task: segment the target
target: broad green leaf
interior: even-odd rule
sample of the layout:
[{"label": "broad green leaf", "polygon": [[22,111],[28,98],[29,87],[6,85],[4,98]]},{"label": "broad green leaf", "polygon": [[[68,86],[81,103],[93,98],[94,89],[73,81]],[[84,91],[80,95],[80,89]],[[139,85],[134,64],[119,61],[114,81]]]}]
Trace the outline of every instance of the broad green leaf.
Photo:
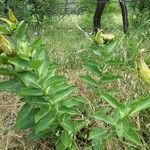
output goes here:
[{"label": "broad green leaf", "polygon": [[116,123],[114,119],[108,116],[102,112],[100,111],[101,112],[97,112],[91,115],[91,117],[96,118],[94,119],[99,120],[105,122],[107,124],[115,125],[115,123]]},{"label": "broad green leaf", "polygon": [[21,122],[29,115],[33,108],[29,103],[27,103],[23,105],[20,110],[17,116],[16,120],[17,124],[19,122]]},{"label": "broad green leaf", "polygon": [[28,140],[31,141],[36,141],[40,139],[43,139],[44,137],[44,139],[49,137],[50,135],[50,131],[49,130],[43,131],[39,133],[37,133],[33,130],[28,136]]},{"label": "broad green leaf", "polygon": [[141,145],[141,142],[139,136],[134,129],[130,126],[128,132],[126,132],[126,134],[124,136],[126,139],[138,145]]},{"label": "broad green leaf", "polygon": [[18,26],[18,27],[15,31],[14,35],[16,40],[18,41],[16,42],[23,42],[24,41],[26,37],[26,33],[27,25],[24,21],[21,21]]},{"label": "broad green leaf", "polygon": [[81,79],[82,80],[89,85],[96,87],[97,85],[97,81],[95,81],[95,80],[90,77],[92,76],[86,75],[80,77]]},{"label": "broad green leaf", "polygon": [[82,106],[83,108],[83,106],[86,102],[82,97],[78,96],[77,97],[73,97],[66,99],[63,101],[62,100],[62,105],[69,108],[76,106]]},{"label": "broad green leaf", "polygon": [[66,148],[70,147],[71,144],[73,139],[72,140],[72,136],[69,134],[67,134],[69,133],[65,131],[65,132],[61,134],[61,137],[60,137],[63,144]]},{"label": "broad green leaf", "polygon": [[37,52],[40,52],[43,48],[43,39],[40,37],[38,38],[34,41],[33,42],[29,47],[33,57],[33,59]]},{"label": "broad green leaf", "polygon": [[61,140],[59,140],[56,144],[56,150],[66,150],[66,149]]},{"label": "broad green leaf", "polygon": [[36,123],[46,115],[49,113],[50,107],[49,105],[41,107],[40,108],[40,109],[38,113],[36,114],[34,118],[35,122]]},{"label": "broad green leaf", "polygon": [[30,68],[30,61],[23,59],[17,56],[16,57],[9,59],[9,63],[11,63],[13,65],[17,68],[21,69]]},{"label": "broad green leaf", "polygon": [[37,107],[41,107],[49,105],[49,102],[44,99],[43,96],[35,96],[31,97],[31,96],[27,98],[28,104],[29,102],[32,106]]},{"label": "broad green leaf", "polygon": [[106,129],[104,128],[96,127],[90,132],[89,137],[89,139],[94,139],[98,141],[100,141],[102,139],[107,137],[108,133]]},{"label": "broad green leaf", "polygon": [[106,47],[109,52],[113,52],[113,51],[117,50],[118,44],[118,42],[116,41],[112,42],[110,42],[110,43],[106,45]]},{"label": "broad green leaf", "polygon": [[21,89],[17,91],[17,95],[18,94],[22,96],[42,96],[43,95],[43,91],[42,93],[41,89],[37,88],[28,87],[26,88],[21,88]]},{"label": "broad green leaf", "polygon": [[[70,85],[67,85],[67,84],[63,82],[64,83],[60,83],[58,82],[60,81],[56,82],[56,84],[54,84],[46,90],[46,92],[49,96],[49,94],[52,95],[54,94],[55,96],[55,92],[56,93],[60,91],[64,90],[70,87]],[[64,81],[64,80],[63,79],[63,81]],[[57,84],[58,84],[58,85],[57,86]]]},{"label": "broad green leaf", "polygon": [[23,72],[18,72],[17,71],[16,76],[19,77],[26,86],[29,86],[37,88],[38,87],[37,83],[38,79],[38,77],[34,72],[30,71],[21,71]]},{"label": "broad green leaf", "polygon": [[50,128],[50,127],[54,122],[56,120],[56,116],[52,111],[50,112],[46,115],[46,116],[39,120],[35,127],[36,133],[43,131],[49,128]]},{"label": "broad green leaf", "polygon": [[102,98],[106,100],[111,106],[117,109],[121,112],[123,112],[123,111],[125,108],[126,107],[117,100],[110,95],[104,92],[102,92],[100,93]]},{"label": "broad green leaf", "polygon": [[150,108],[150,96],[146,96],[148,97],[141,98],[137,101],[135,105],[136,105],[136,106],[131,113],[130,116],[132,116],[141,111],[142,110],[144,110]]},{"label": "broad green leaf", "polygon": [[65,114],[76,115],[80,115],[79,111],[75,108],[68,108],[63,106],[58,108],[58,112],[61,114]]},{"label": "broad green leaf", "polygon": [[76,89],[76,87],[74,86],[70,86],[70,87],[64,90],[58,91],[60,92],[55,93],[54,99],[53,100],[55,103],[61,101],[63,99],[68,97],[68,95],[69,97],[71,93],[72,94]]},{"label": "broad green leaf", "polygon": [[93,150],[104,150],[104,144],[101,140],[101,142],[94,142],[94,139],[92,142],[93,146]]},{"label": "broad green leaf", "polygon": [[68,115],[64,116],[61,122],[60,123],[60,124],[64,129],[70,133],[74,133],[74,134],[79,131],[85,126],[87,122],[84,120],[80,120],[76,121],[78,120],[75,121],[71,120],[70,116],[66,116]]},{"label": "broad green leaf", "polygon": [[31,68],[34,68],[32,69],[37,70],[42,64],[43,63],[39,60],[36,59],[32,61],[31,64]]},{"label": "broad green leaf", "polygon": [[93,62],[89,62],[87,63],[83,66],[93,73],[98,76],[100,76],[101,72],[97,66],[99,65]]},{"label": "broad green leaf", "polygon": [[43,61],[43,63],[39,69],[39,74],[44,73],[42,72],[49,68],[49,64],[50,64],[48,55],[47,51],[43,48],[40,52],[39,50],[34,57],[34,59],[36,59],[42,61]]},{"label": "broad green leaf", "polygon": [[70,150],[77,150],[78,148],[77,149],[77,145],[74,140],[71,144],[71,146],[67,149]]},{"label": "broad green leaf", "polygon": [[106,73],[102,75],[101,80],[105,82],[110,82],[118,80],[121,78],[120,76],[111,74],[110,73]]},{"label": "broad green leaf", "polygon": [[102,54],[102,51],[106,51],[104,47],[105,46],[97,46],[96,44],[92,44],[90,47],[90,48],[94,53],[95,54],[99,56],[103,55]]},{"label": "broad green leaf", "polygon": [[68,115],[69,116],[64,116],[62,120],[60,121],[60,125],[67,131],[70,133],[72,133],[74,130],[74,126],[72,121],[70,121],[70,116]]},{"label": "broad green leaf", "polygon": [[48,78],[48,79],[44,81],[43,88],[45,89],[50,86],[54,86],[52,85],[57,86],[58,83],[58,85],[66,80],[65,79],[63,76],[54,76],[50,78]]},{"label": "broad green leaf", "polygon": [[49,65],[48,69],[47,69],[42,73],[40,75],[39,84],[43,85],[45,81],[53,77],[54,75],[55,77],[56,71],[56,66],[54,65],[49,66],[51,65]]},{"label": "broad green leaf", "polygon": [[56,150],[60,150],[64,149],[64,150],[70,147],[73,140],[71,135],[69,133],[68,135],[68,131],[67,133],[66,131],[62,133],[60,137],[58,143],[57,141]]},{"label": "broad green leaf", "polygon": [[14,92],[17,92],[19,90],[21,90],[19,89],[23,87],[23,86],[20,80],[16,79],[11,79],[0,83],[0,91]]},{"label": "broad green leaf", "polygon": [[36,109],[35,109],[29,104],[27,103],[23,105],[19,113],[18,114],[16,119],[16,123],[14,129],[17,130],[24,130],[28,128],[29,128],[34,125],[34,116],[36,113]]},{"label": "broad green leaf", "polygon": [[87,122],[84,120],[77,120],[79,121],[74,121],[74,128],[73,133],[75,133],[79,131],[84,127],[86,126]]},{"label": "broad green leaf", "polygon": [[123,138],[124,135],[128,132],[129,128],[129,123],[127,119],[123,120],[119,120],[116,124],[115,129],[116,127],[116,132],[119,138]]}]

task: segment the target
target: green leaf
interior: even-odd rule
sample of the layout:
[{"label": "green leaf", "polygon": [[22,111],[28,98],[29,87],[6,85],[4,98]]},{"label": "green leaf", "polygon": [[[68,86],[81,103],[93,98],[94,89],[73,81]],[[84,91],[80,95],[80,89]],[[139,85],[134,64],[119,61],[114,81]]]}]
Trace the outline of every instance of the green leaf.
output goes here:
[{"label": "green leaf", "polygon": [[97,112],[91,115],[91,117],[95,118],[97,120],[99,120],[105,122],[107,124],[115,125],[115,123],[116,123],[114,119],[108,116],[102,112]]},{"label": "green leaf", "polygon": [[56,150],[66,150],[66,149],[61,140],[59,140],[56,144]]},{"label": "green leaf", "polygon": [[93,62],[89,62],[87,63],[83,66],[93,73],[98,76],[100,76],[101,72],[97,66],[99,65]]},{"label": "green leaf", "polygon": [[11,79],[7,81],[5,81],[0,83],[0,91],[14,92],[16,93],[19,89],[20,91],[20,88],[24,87],[23,86],[20,80],[16,79]]},{"label": "green leaf", "polygon": [[56,120],[56,116],[52,111],[50,112],[46,115],[46,116],[39,120],[35,127],[36,133],[43,131],[49,128],[50,128],[50,127],[54,122]]},{"label": "green leaf", "polygon": [[117,100],[110,95],[104,92],[102,92],[100,93],[102,98],[106,100],[111,106],[117,109],[121,112],[123,112],[123,111],[125,108],[126,107]]},{"label": "green leaf", "polygon": [[27,24],[23,21],[21,21],[18,26],[18,27],[15,31],[14,35],[16,40],[18,41],[16,42],[23,42],[26,38],[26,34]]},{"label": "green leaf", "polygon": [[71,120],[70,116],[69,115],[65,115],[67,116],[64,116],[60,123],[60,124],[64,129],[70,133],[74,133],[74,134],[79,131],[85,126],[87,122],[85,120],[81,120],[75,121]]},{"label": "green leaf", "polygon": [[38,113],[36,114],[34,118],[36,124],[40,119],[41,119],[47,115],[49,113],[50,107],[49,105],[41,107],[40,108],[40,109]]},{"label": "green leaf", "polygon": [[16,57],[9,59],[9,63],[10,63],[16,67],[22,69],[26,68],[30,68],[30,62],[27,60],[21,58],[17,56]]},{"label": "green leaf", "polygon": [[39,50],[34,57],[34,59],[36,59],[41,61],[44,63],[40,66],[39,70],[39,74],[41,74],[48,69],[49,69],[49,64],[50,64],[48,55],[47,51],[43,48],[40,52]]},{"label": "green leaf", "polygon": [[110,43],[106,45],[106,47],[109,52],[114,52],[112,51],[117,50],[118,45],[118,41],[113,41],[115,42],[110,42]]},{"label": "green leaf", "polygon": [[95,81],[95,80],[90,77],[92,76],[86,75],[80,77],[81,79],[82,80],[89,85],[96,87],[97,85],[97,81]]},{"label": "green leaf", "polygon": [[69,108],[76,106],[82,106],[83,108],[83,106],[86,102],[82,97],[78,96],[77,97],[73,97],[66,99],[63,101],[62,100],[62,105]]},{"label": "green leaf", "polygon": [[28,97],[27,99],[29,104],[30,103],[32,106],[37,107],[41,107],[49,105],[49,102],[44,99],[43,96],[36,96],[38,97],[34,96],[32,97]]},{"label": "green leaf", "polygon": [[103,55],[102,54],[102,51],[106,51],[104,46],[99,46],[95,44],[92,44],[90,47],[90,48],[94,53],[95,54],[99,56]]},{"label": "green leaf", "polygon": [[129,123],[127,119],[123,119],[125,120],[119,120],[116,124],[115,129],[116,127],[116,132],[119,138],[123,138],[124,135],[128,132],[129,128]]},{"label": "green leaf", "polygon": [[51,78],[55,76],[56,72],[56,65],[51,64],[53,65],[46,64],[49,65],[45,70],[46,71],[44,71],[38,74],[40,74],[39,84],[44,85],[45,82]]},{"label": "green leaf", "polygon": [[24,130],[28,128],[29,128],[34,125],[34,116],[36,113],[36,109],[35,109],[28,103],[27,103],[23,105],[20,111],[17,116],[16,121],[16,123],[14,129],[17,130]]},{"label": "green leaf", "polygon": [[104,128],[97,127],[93,128],[94,129],[90,132],[89,136],[89,139],[94,139],[98,141],[101,141],[102,139],[107,137],[108,133],[106,129]]},{"label": "green leaf", "polygon": [[36,59],[32,61],[31,64],[31,68],[34,68],[32,69],[37,70],[42,64],[41,60],[38,60]]},{"label": "green leaf", "polygon": [[77,120],[79,121],[74,121],[74,128],[73,133],[75,133],[79,131],[84,127],[86,126],[87,122],[84,120]]},{"label": "green leaf", "polygon": [[105,145],[104,144],[103,142],[98,142],[92,141],[93,145],[93,150],[104,150]]},{"label": "green leaf", "polygon": [[132,116],[141,111],[142,110],[144,110],[150,108],[150,96],[146,96],[148,97],[140,98],[135,104],[136,106],[131,113],[130,116]]},{"label": "green leaf", "polygon": [[26,86],[29,86],[37,88],[38,87],[37,80],[38,82],[38,77],[34,72],[30,71],[21,71],[23,72],[18,72],[17,71],[16,76],[19,77]]},{"label": "green leaf", "polygon": [[74,126],[72,121],[70,121],[70,116],[69,115],[65,115],[61,121],[60,120],[60,125],[67,131],[71,133],[74,131]]},{"label": "green leaf", "polygon": [[17,90],[17,94],[21,95],[22,96],[42,96],[43,94],[44,93],[40,90],[42,89],[29,87],[27,88],[21,88],[18,92]]},{"label": "green leaf", "polygon": [[27,103],[23,105],[18,114],[16,120],[17,124],[19,122],[21,122],[29,115],[33,108],[29,103]]},{"label": "green leaf", "polygon": [[58,82],[55,83],[57,84],[54,84],[46,90],[46,93],[49,95],[54,95],[58,92],[66,89],[70,87],[70,85],[65,84],[67,83],[61,82],[61,84],[58,80]]},{"label": "green leaf", "polygon": [[70,147],[73,140],[71,135],[69,134],[67,133],[69,132],[64,131],[66,132],[61,133],[61,135],[58,142],[57,141],[56,150],[62,150],[62,147],[64,150]]},{"label": "green leaf", "polygon": [[49,130],[43,131],[39,133],[37,133],[33,130],[28,136],[28,140],[31,141],[36,141],[40,139],[43,139],[44,137],[44,139],[49,137],[50,135],[50,131]]},{"label": "green leaf", "polygon": [[115,75],[108,73],[106,73],[102,75],[101,80],[105,82],[110,82],[119,80],[121,77],[117,75]]},{"label": "green leaf", "polygon": [[71,146],[67,149],[70,150],[77,150],[78,148],[77,149],[77,145],[74,140],[71,144]]},{"label": "green leaf", "polygon": [[33,42],[30,46],[31,47],[29,47],[33,57],[33,59],[37,52],[40,52],[43,48],[43,39],[40,37],[39,37],[34,41]]},{"label": "green leaf", "polygon": [[54,99],[53,100],[55,103],[60,101],[65,98],[66,98],[77,89],[76,88],[75,86],[70,86],[70,87],[64,90],[58,91],[60,92],[55,93]]},{"label": "green leaf", "polygon": [[134,129],[130,126],[128,132],[126,132],[126,134],[124,136],[126,139],[138,145],[141,145],[141,142],[139,136]]},{"label": "green leaf", "polygon": [[49,87],[50,86],[54,86],[52,85],[57,86],[58,83],[58,85],[66,80],[65,79],[63,76],[54,76],[50,78],[48,78],[48,79],[44,81],[43,88],[45,89]]},{"label": "green leaf", "polygon": [[71,108],[63,107],[64,106],[58,108],[58,112],[61,114],[65,114],[76,115],[80,115],[79,111],[75,108]]}]

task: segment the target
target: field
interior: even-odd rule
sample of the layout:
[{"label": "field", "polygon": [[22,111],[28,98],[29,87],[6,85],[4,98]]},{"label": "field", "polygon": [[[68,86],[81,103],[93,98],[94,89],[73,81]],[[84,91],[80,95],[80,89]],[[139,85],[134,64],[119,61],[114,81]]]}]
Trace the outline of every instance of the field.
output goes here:
[{"label": "field", "polygon": [[[103,17],[102,26],[104,33],[113,34],[115,37],[112,45],[107,44],[102,47],[106,50],[107,48],[112,50],[111,56],[113,59],[112,63],[105,65],[109,58],[101,55],[93,45],[92,22],[92,18],[93,14],[88,14],[84,13],[78,16],[73,14],[67,16],[57,22],[57,16],[54,16],[50,21],[46,20],[37,27],[29,23],[28,32],[28,38],[31,41],[38,36],[42,37],[51,62],[52,63],[56,63],[59,67],[58,72],[65,77],[69,83],[77,86],[77,91],[72,95],[81,95],[87,102],[84,113],[93,112],[102,109],[105,111],[108,116],[113,116],[114,109],[108,103],[98,96],[97,91],[92,88],[85,82],[87,80],[82,80],[81,76],[88,74],[94,79],[99,82],[98,77],[89,73],[84,64],[90,61],[96,61],[100,69],[104,65],[103,72],[105,73],[110,72],[120,77],[112,81],[109,77],[110,82],[105,80],[99,87],[102,88],[122,103],[128,103],[129,101],[133,101],[139,98],[144,98],[145,96],[149,96],[149,85],[139,78],[138,75],[136,63],[137,56],[140,50],[144,48],[144,58],[147,64],[150,63],[150,57],[149,53],[150,47],[150,19],[141,18],[144,20],[139,21],[133,13],[129,12],[130,29],[129,27],[130,34],[126,37],[123,33],[120,11],[118,7],[110,4],[107,9]],[[30,129],[25,132],[22,131],[18,132],[12,130],[16,116],[23,104],[19,101],[19,97],[18,95],[5,92],[0,92],[0,150],[45,150],[54,149],[55,143],[48,138],[31,142],[27,141],[26,137]],[[131,150],[149,150],[150,144],[150,110],[149,108],[142,111],[133,117],[129,117],[128,120],[136,125],[136,128],[139,132],[140,138],[142,142],[142,146],[121,138],[113,137],[108,139],[105,144],[105,149],[110,150],[124,150],[122,149]],[[90,131],[77,132],[76,142],[78,146],[77,150],[82,150],[84,146],[87,147],[83,150],[90,150],[90,141],[86,141],[83,137]],[[111,125],[105,124],[96,120],[97,121],[92,121],[82,130],[90,130],[92,125],[97,127],[103,126],[110,130]],[[9,79],[9,76],[1,76],[1,82]],[[94,150],[102,150],[100,148]]]}]

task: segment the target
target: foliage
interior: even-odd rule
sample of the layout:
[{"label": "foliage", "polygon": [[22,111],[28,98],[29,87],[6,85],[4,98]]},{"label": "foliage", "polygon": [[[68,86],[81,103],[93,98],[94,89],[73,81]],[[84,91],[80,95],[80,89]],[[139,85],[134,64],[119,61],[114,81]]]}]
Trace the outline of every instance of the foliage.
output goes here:
[{"label": "foliage", "polygon": [[[63,11],[60,9],[60,5],[57,5],[63,2],[62,0],[54,0],[56,1],[50,0],[43,1],[39,0],[31,0],[33,1],[23,0],[20,1],[16,0],[2,0],[2,2],[0,1],[3,5],[1,5],[1,10],[3,10],[3,14],[6,13],[8,8],[10,8],[14,10],[15,14],[17,14],[18,20],[23,20],[29,23],[40,23],[46,18],[50,18],[54,15],[58,14]],[[2,11],[1,12],[2,14]]]},{"label": "foliage", "polygon": [[[87,70],[85,75],[81,76],[81,80],[85,82],[88,88],[92,91],[93,95],[92,99],[85,101],[85,99],[75,94],[76,87],[69,84],[68,83],[64,76],[60,75],[57,71],[57,65],[51,62],[50,62],[47,51],[46,51],[41,38],[38,38],[32,42],[28,42],[31,40],[26,35],[27,25],[24,21],[18,22],[19,21],[12,22],[11,16],[9,14],[9,19],[0,19],[6,23],[0,27],[0,62],[1,66],[0,70],[0,74],[10,76],[9,80],[0,83],[0,90],[18,94],[23,105],[18,114],[14,128],[16,130],[25,130],[29,132],[28,139],[31,140],[36,140],[48,137],[56,147],[59,150],[65,149],[74,150],[78,149],[79,142],[77,143],[78,139],[82,139],[87,142],[85,144],[85,149],[103,149],[108,141],[114,137],[119,139],[122,143],[128,140],[137,146],[144,146],[134,123],[134,118],[137,113],[150,107],[150,96],[143,96],[125,103],[114,96],[116,89],[108,90],[107,87],[109,84],[117,82],[123,78],[119,74],[114,73],[116,68],[121,68],[126,63],[122,56],[117,58],[116,54],[118,51],[118,47],[122,44],[125,37],[123,36],[118,40],[114,39],[100,44],[93,43],[90,48],[91,50],[91,55],[95,55],[94,59],[90,59],[84,66]],[[106,109],[97,105],[99,103],[108,103],[112,108],[107,107]],[[95,108],[92,110],[88,103],[89,101],[95,104]]]},{"label": "foliage", "polygon": [[[91,47],[94,54],[98,56],[98,57],[97,61],[89,61],[84,65],[88,72],[85,76],[81,76],[81,80],[83,80],[93,92],[94,94],[93,101],[97,102],[95,103],[101,102],[100,103],[104,102],[108,103],[110,107],[112,107],[111,111],[110,113],[110,109],[95,107],[96,110],[92,113],[91,114],[91,118],[96,119],[94,120],[99,122],[99,121],[104,123],[102,126],[93,128],[90,133],[90,134],[89,138],[92,139],[92,143],[94,144],[96,150],[96,147],[103,147],[103,144],[110,139],[117,136],[123,143],[124,139],[128,140],[132,142],[137,145],[142,146],[142,141],[141,143],[140,135],[136,126],[133,121],[131,121],[140,111],[145,109],[150,108],[150,97],[148,96],[140,97],[125,103],[121,100],[118,99],[111,95],[115,95],[117,89],[113,89],[109,90],[107,88],[112,82],[116,81],[121,80],[120,76],[113,73],[113,69],[112,71],[111,68],[122,67],[124,62],[114,57],[115,51],[124,38],[117,42],[115,41],[108,42],[107,44],[102,44],[95,45],[95,44]],[[110,126],[107,129],[106,126]],[[146,73],[148,75],[146,76],[150,75]],[[144,73],[143,71],[142,74]]]},{"label": "foliage", "polygon": [[87,122],[83,118],[83,112],[80,106],[84,107],[85,101],[81,97],[77,96],[70,96],[76,89],[76,87],[68,84],[65,78],[56,72],[57,65],[50,63],[47,52],[45,49],[41,38],[37,38],[34,42],[29,43],[26,34],[27,25],[24,21],[15,23],[16,27],[13,31],[11,29],[11,36],[6,38],[6,36],[10,28],[7,24],[8,30],[1,30],[0,50],[1,54],[1,62],[0,75],[9,75],[10,79],[6,81],[0,83],[0,90],[6,91],[10,92],[15,93],[20,96],[20,100],[24,103],[18,114],[16,119],[15,130],[22,130],[31,129],[28,138],[31,140],[35,140],[46,137],[49,137],[56,140],[52,141],[55,143],[58,150],[64,148],[76,149],[76,145],[74,140],[76,134]]}]

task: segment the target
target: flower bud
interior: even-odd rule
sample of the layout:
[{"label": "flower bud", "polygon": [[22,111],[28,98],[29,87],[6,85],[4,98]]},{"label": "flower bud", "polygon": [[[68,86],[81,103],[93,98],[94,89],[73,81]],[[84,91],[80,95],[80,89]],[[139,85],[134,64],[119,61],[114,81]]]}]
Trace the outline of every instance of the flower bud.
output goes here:
[{"label": "flower bud", "polygon": [[15,54],[15,50],[13,46],[10,42],[4,35],[0,34],[0,53],[4,53],[9,56],[13,56]]}]

